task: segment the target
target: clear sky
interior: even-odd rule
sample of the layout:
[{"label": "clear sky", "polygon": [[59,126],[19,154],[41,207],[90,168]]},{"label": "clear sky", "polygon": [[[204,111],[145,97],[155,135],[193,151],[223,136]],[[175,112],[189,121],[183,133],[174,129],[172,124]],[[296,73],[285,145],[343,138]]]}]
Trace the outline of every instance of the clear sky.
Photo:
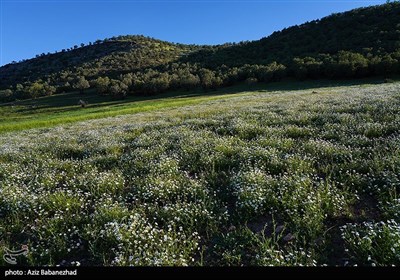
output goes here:
[{"label": "clear sky", "polygon": [[276,1],[272,0],[248,1],[238,1],[176,0],[143,1],[133,0],[0,0],[0,39],[0,65],[26,58],[31,58],[40,53],[52,52],[78,44],[119,35],[134,34],[141,34],[168,41],[183,43],[208,44],[218,44],[226,42],[234,42],[259,39],[283,28],[326,16],[332,13],[345,11],[358,7],[380,4],[387,1],[300,0]]}]

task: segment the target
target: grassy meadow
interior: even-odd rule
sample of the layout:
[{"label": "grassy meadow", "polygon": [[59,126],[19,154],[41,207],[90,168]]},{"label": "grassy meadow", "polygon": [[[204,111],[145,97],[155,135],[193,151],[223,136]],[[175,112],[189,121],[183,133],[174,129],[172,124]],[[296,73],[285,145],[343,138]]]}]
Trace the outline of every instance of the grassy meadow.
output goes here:
[{"label": "grassy meadow", "polygon": [[[83,95],[76,93],[67,93],[31,100],[8,103],[5,105],[1,105],[0,133],[35,128],[49,127],[74,122],[115,116],[155,110],[165,108],[176,107],[200,103],[204,101],[218,99],[220,94],[204,94],[200,95],[195,93],[182,94],[182,92],[173,92],[162,96],[144,97],[129,97],[123,100],[113,100],[108,96],[100,96],[93,90],[92,90]],[[84,109],[78,104],[79,100],[83,100],[89,104]]]},{"label": "grassy meadow", "polygon": [[[94,90],[86,90],[83,95],[76,92],[71,92],[32,99],[0,104],[0,133],[36,128],[52,127],[57,125],[82,121],[150,111],[166,108],[176,108],[182,106],[199,104],[205,101],[224,99],[242,94],[246,95],[250,91],[280,91],[306,89],[322,87],[334,87],[346,85],[363,84],[375,84],[380,82],[384,79],[360,79],[358,80],[343,82],[335,82],[327,80],[297,82],[299,81],[285,82],[280,82],[264,84],[263,83],[252,85],[241,84],[234,86],[206,92],[202,90],[192,91],[172,91],[161,95],[147,96],[129,96],[122,100],[114,100],[109,96],[101,96]],[[78,104],[79,100],[83,100],[88,103],[87,107],[83,108]]]},{"label": "grassy meadow", "polygon": [[[22,244],[27,244],[30,250],[27,257],[18,256],[18,263],[24,265],[98,265],[135,266],[188,265],[237,266],[246,265],[269,266],[361,265],[374,266],[400,265],[400,163],[400,83],[333,86],[325,83],[312,85],[306,84],[291,86],[275,85],[251,89],[233,88],[204,95],[190,94],[184,97],[171,96],[147,100],[131,99],[111,102],[102,97],[71,95],[68,102],[57,96],[0,106],[0,256],[7,249],[19,249]],[[88,109],[77,106],[77,99],[88,99]],[[0,264],[7,265],[1,258]]]}]

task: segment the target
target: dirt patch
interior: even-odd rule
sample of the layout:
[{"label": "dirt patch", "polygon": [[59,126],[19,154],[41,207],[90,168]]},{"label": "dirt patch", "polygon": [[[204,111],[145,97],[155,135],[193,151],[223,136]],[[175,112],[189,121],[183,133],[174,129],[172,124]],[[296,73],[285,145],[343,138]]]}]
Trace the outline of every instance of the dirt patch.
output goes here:
[{"label": "dirt patch", "polygon": [[269,215],[265,216],[263,216],[259,217],[253,221],[249,222],[247,225],[250,230],[255,233],[264,233],[265,236],[271,236],[274,230],[273,217]]},{"label": "dirt patch", "polygon": [[379,210],[378,205],[378,200],[374,197],[370,195],[366,194],[362,194],[361,193],[360,198],[354,206],[350,208],[353,219],[352,218],[353,222],[376,221],[382,220],[382,216]]},{"label": "dirt patch", "polygon": [[378,202],[376,198],[370,195],[366,194],[361,194],[359,199],[354,205],[350,206],[349,212],[350,212],[348,216],[339,217],[334,219],[328,220],[327,225],[328,230],[327,233],[327,253],[327,264],[333,266],[342,266],[346,264],[349,260],[346,255],[345,249],[345,245],[341,235],[340,227],[348,223],[360,223],[368,221],[380,221],[382,217],[378,207]]}]

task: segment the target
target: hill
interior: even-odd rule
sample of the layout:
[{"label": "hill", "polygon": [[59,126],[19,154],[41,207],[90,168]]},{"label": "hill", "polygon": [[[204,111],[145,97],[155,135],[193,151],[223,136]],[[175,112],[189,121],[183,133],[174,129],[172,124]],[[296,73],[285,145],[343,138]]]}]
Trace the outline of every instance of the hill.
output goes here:
[{"label": "hill", "polygon": [[266,64],[277,61],[286,65],[290,65],[295,57],[301,58],[306,56],[315,57],[326,55],[334,55],[342,51],[347,51],[359,53],[366,57],[379,56],[385,54],[396,53],[400,47],[400,3],[390,3],[388,4],[356,9],[348,12],[333,14],[324,18],[283,29],[257,41],[244,43],[230,47],[211,47],[193,54],[189,57],[188,61],[204,62],[205,66],[214,67],[224,64],[230,66],[239,66],[245,64]]},{"label": "hill", "polygon": [[200,87],[209,90],[243,81],[250,83],[276,81],[286,77],[294,77],[298,79],[310,79],[329,78],[333,79],[354,78],[373,76],[386,76],[400,73],[400,3],[395,2],[382,5],[368,7],[337,14],[288,28],[256,41],[214,46],[203,46],[176,44],[141,36],[120,36],[78,46],[52,54],[43,54],[33,59],[7,65],[0,68],[1,85],[0,100],[8,100],[33,97],[71,91],[78,88],[82,93],[87,87],[96,88],[99,94],[111,95],[117,98],[122,98],[128,94],[153,94],[176,89],[190,89]]},{"label": "hill", "polygon": [[182,54],[197,48],[194,46],[188,46],[170,43],[142,36],[121,36],[103,40],[99,40],[93,43],[77,45],[69,49],[64,49],[59,52],[52,54],[45,54],[37,55],[36,58],[23,61],[19,63],[12,63],[0,68],[0,73],[4,83],[17,82],[23,82],[45,77],[52,74],[59,73],[61,74],[76,71],[85,76],[92,77],[102,74],[106,74],[111,76],[115,73],[121,73],[140,70],[147,67],[151,67],[166,63],[175,60]]},{"label": "hill", "polygon": [[[102,40],[98,40],[93,43],[77,45],[68,49],[64,49],[59,52],[51,54],[41,54],[32,59],[6,65],[0,68],[0,72],[1,80],[0,87],[4,89],[10,87],[19,98],[30,97],[34,97],[73,90],[73,86],[80,76],[88,80],[93,80],[100,76],[106,76],[110,78],[117,78],[122,74],[136,72],[140,72],[147,68],[156,67],[178,59],[182,55],[199,48],[200,47],[178,44],[174,44],[142,36],[120,36]],[[36,88],[31,86],[36,83]]]}]

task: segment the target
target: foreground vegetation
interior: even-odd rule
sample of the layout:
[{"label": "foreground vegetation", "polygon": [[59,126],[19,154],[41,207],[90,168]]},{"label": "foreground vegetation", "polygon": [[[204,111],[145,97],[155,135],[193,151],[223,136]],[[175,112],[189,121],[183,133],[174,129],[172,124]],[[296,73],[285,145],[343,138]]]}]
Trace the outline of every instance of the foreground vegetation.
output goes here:
[{"label": "foreground vegetation", "polygon": [[1,134],[0,142],[0,256],[6,248],[17,249],[23,244],[28,244],[30,252],[28,257],[18,257],[19,264],[40,265],[323,265],[400,265],[400,206],[398,196],[400,185],[400,83],[378,85],[319,88],[307,90],[266,92],[258,91],[195,105],[95,120],[55,127]]}]

